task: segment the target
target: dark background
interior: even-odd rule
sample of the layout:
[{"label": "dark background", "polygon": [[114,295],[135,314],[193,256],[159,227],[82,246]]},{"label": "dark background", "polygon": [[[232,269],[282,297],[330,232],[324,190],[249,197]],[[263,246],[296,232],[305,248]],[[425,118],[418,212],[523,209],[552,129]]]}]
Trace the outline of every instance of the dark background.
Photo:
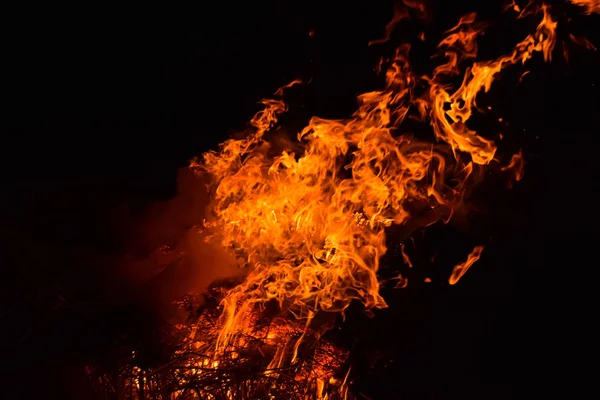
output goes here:
[{"label": "dark background", "polygon": [[[176,170],[243,127],[258,108],[257,102],[296,77],[311,81],[294,100],[296,121],[311,115],[339,118],[352,113],[356,94],[375,89],[380,80],[372,70],[381,55],[388,55],[393,45],[367,47],[368,40],[380,38],[392,14],[392,3],[306,2],[216,3],[188,9],[168,9],[146,5],[133,10],[107,4],[11,10],[3,48],[4,88],[2,159],[2,241],[5,270],[1,282],[0,322],[3,330],[2,350],[7,366],[3,387],[25,399],[43,392],[47,398],[80,397],[81,365],[108,350],[123,330],[153,331],[155,319],[132,306],[108,270],[97,267],[93,258],[120,251],[106,218],[119,205],[141,210],[150,202],[175,196]],[[598,125],[598,53],[573,48],[567,65],[558,44],[553,64],[543,64],[537,55],[529,67],[533,71],[518,84],[523,68],[517,66],[485,100],[495,107],[489,121],[502,117],[511,125],[491,124],[486,129],[509,136],[507,152],[522,148],[526,162],[525,179],[509,191],[495,181],[475,194],[473,215],[467,228],[431,228],[411,251],[422,266],[407,289],[384,293],[392,306],[370,319],[359,312],[352,313],[340,343],[354,348],[356,391],[372,399],[511,398],[517,395],[517,382],[528,380],[545,353],[546,332],[541,323],[558,293],[545,289],[562,284],[555,271],[544,267],[544,248],[549,237],[556,249],[586,231],[594,232],[593,209],[584,198],[594,178],[592,135]],[[425,73],[440,32],[453,26],[463,13],[477,10],[482,18],[499,23],[484,39],[481,54],[494,58],[535,28],[537,19],[517,23],[500,16],[501,4],[493,2],[431,2],[429,44],[416,49],[417,69]],[[453,288],[446,285],[450,269],[477,244],[486,244],[483,258]],[[559,40],[573,30],[600,46],[597,15],[572,19],[559,33]],[[556,13],[574,15],[574,9],[555,2]],[[420,283],[426,275],[432,278],[432,284]],[[435,253],[435,263],[426,261]]]}]

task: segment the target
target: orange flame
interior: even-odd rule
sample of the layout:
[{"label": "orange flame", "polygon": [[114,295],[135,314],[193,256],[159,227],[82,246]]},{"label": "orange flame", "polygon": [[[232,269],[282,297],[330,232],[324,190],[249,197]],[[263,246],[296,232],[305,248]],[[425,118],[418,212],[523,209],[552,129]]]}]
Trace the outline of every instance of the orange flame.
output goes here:
[{"label": "orange flame", "polygon": [[394,14],[392,20],[385,26],[385,36],[380,39],[369,41],[369,46],[376,44],[384,43],[390,40],[392,34],[395,28],[402,20],[410,18],[410,9],[414,10],[419,18],[425,18],[425,5],[419,1],[411,0],[403,0],[394,6]]},{"label": "orange flame", "polygon": [[524,162],[521,149],[520,151],[512,156],[510,161],[507,166],[501,168],[502,171],[511,171],[514,175],[515,181],[519,181],[523,178],[524,172]]},{"label": "orange flame", "polygon": [[[442,83],[444,76],[454,75],[460,72],[458,65],[461,60],[475,57],[477,52],[476,39],[481,30],[474,29],[475,13],[462,17],[457,26],[448,31],[449,35],[439,45],[448,59],[447,63],[439,66],[435,69],[430,88],[431,108],[431,118],[436,136],[450,145],[455,153],[459,151],[469,153],[476,164],[489,164],[495,156],[496,147],[493,141],[483,138],[466,126],[476,104],[476,96],[481,91],[488,92],[497,74],[505,67],[519,62],[524,63],[530,59],[534,52],[542,52],[546,61],[551,61],[551,54],[556,42],[556,22],[551,18],[547,5],[541,5],[543,17],[534,34],[519,42],[511,53],[492,61],[476,62],[465,71],[463,83],[460,88],[451,95],[446,90],[447,86]],[[446,111],[447,104],[450,109]]]},{"label": "orange flame", "polygon": [[405,247],[404,243],[401,243],[400,248],[401,253],[404,263],[408,265],[411,269],[413,266],[413,265],[408,255],[406,254]]},{"label": "orange flame", "polygon": [[456,284],[460,279],[476,261],[478,261],[480,258],[484,249],[484,246],[476,246],[473,250],[468,256],[466,261],[455,266],[449,279],[449,284],[452,285]]},{"label": "orange flame", "polygon": [[[387,307],[379,292],[379,260],[386,251],[386,228],[392,225],[408,225],[423,212],[441,207],[453,211],[481,174],[481,168],[495,159],[496,144],[468,127],[467,123],[476,108],[476,96],[482,91],[487,92],[501,70],[510,65],[527,62],[537,51],[549,62],[556,39],[556,22],[551,18],[547,5],[539,8],[542,16],[536,31],[517,44],[512,52],[495,60],[474,62],[463,72],[460,65],[477,56],[477,38],[482,31],[473,13],[461,18],[438,46],[447,61],[435,69],[431,77],[418,77],[410,70],[408,44],[400,46],[386,71],[384,89],[359,95],[359,108],[349,120],[330,120],[314,117],[298,135],[302,151],[290,148],[276,149],[267,137],[287,107],[281,98],[286,87],[276,91],[276,99],[262,101],[265,108],[250,121],[255,131],[242,139],[225,141],[218,152],[210,152],[191,165],[213,177],[214,200],[213,217],[205,225],[220,234],[222,245],[234,252],[249,269],[245,281],[230,291],[223,301],[224,310],[217,348],[223,349],[235,342],[236,333],[243,330],[253,309],[271,301],[300,318],[310,318],[317,311],[344,311],[353,299],[370,308]],[[429,122],[439,143],[426,143],[396,131],[410,112]],[[461,86],[455,91],[446,79],[464,73]],[[452,285],[476,259],[473,254],[463,268],[450,279]],[[428,87],[424,96],[416,96],[416,87]],[[388,26],[385,41],[389,36],[393,24]],[[406,284],[401,277],[399,286]]]},{"label": "orange flame", "polygon": [[[467,126],[470,118],[477,110],[477,94],[489,91],[500,71],[509,66],[527,62],[538,52],[549,62],[556,42],[557,23],[551,17],[548,6],[531,1],[523,8],[513,0],[506,7],[518,13],[517,19],[542,14],[538,27],[510,52],[494,60],[476,61],[478,40],[484,29],[474,13],[463,16],[437,46],[445,61],[428,76],[417,76],[409,66],[410,45],[398,46],[392,59],[379,63],[378,72],[385,71],[385,87],[358,96],[358,109],[346,120],[330,120],[314,117],[297,136],[297,142],[276,140],[278,119],[288,108],[283,100],[286,90],[303,82],[296,80],[276,91],[273,99],[261,100],[264,108],[250,120],[253,130],[242,139],[231,139],[221,144],[219,149],[191,162],[191,169],[212,178],[213,205],[202,230],[236,257],[246,274],[243,282],[232,289],[216,288],[223,309],[202,313],[196,323],[176,325],[184,337],[182,347],[174,352],[184,364],[173,368],[178,387],[202,386],[201,382],[211,382],[216,377],[234,373],[233,364],[254,370],[254,355],[259,352],[266,367],[260,366],[258,390],[277,388],[287,394],[290,381],[306,383],[314,395],[302,398],[347,399],[350,370],[341,378],[346,353],[319,337],[328,326],[313,326],[324,311],[342,312],[356,299],[370,309],[387,307],[378,290],[383,282],[396,281],[396,289],[408,286],[408,279],[402,275],[379,281],[380,258],[387,252],[386,235],[394,224],[406,233],[452,217],[491,163],[497,162],[495,142]],[[418,0],[403,0],[385,30],[385,37],[368,44],[388,42],[396,25],[411,14],[424,19],[426,10]],[[134,365],[127,380],[142,394],[145,387],[159,386],[164,377],[156,373],[171,362],[150,373],[141,370],[133,353]],[[418,140],[401,130],[406,117],[419,120],[431,127],[431,141]],[[481,256],[485,246],[476,246],[465,261],[455,266],[447,282],[454,286]],[[517,182],[523,178],[524,162],[521,150],[500,170],[512,173]],[[224,395],[206,394],[205,398],[238,398],[251,395],[245,383],[236,391],[227,383]],[[257,312],[277,303],[284,318],[275,318],[264,324]],[[600,0],[568,0],[588,13],[600,12]],[[590,49],[596,49],[587,39],[568,35],[571,42]],[[307,342],[317,364],[301,362]],[[403,243],[399,243],[400,254],[408,268],[414,267]],[[275,383],[278,375],[286,378],[286,384]],[[180,388],[171,395],[182,396],[185,391]],[[299,320],[291,322],[289,313]],[[457,77],[461,84],[451,83]]]},{"label": "orange flame", "polygon": [[590,15],[588,14],[596,13],[600,14],[600,0],[570,0],[571,3],[580,7],[584,8],[584,13]]}]

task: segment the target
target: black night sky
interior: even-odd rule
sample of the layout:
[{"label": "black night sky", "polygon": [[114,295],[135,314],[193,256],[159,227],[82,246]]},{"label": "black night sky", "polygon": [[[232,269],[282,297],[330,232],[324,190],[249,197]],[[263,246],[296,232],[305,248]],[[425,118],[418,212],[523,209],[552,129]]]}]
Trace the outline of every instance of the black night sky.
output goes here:
[{"label": "black night sky", "polygon": [[[83,365],[106,351],[124,331],[153,331],[157,316],[137,308],[127,289],[96,259],[123,251],[110,220],[119,206],[141,211],[150,203],[175,197],[177,169],[242,129],[258,107],[258,101],[297,77],[311,83],[293,93],[291,126],[312,115],[341,119],[354,111],[356,94],[376,89],[382,80],[372,71],[380,57],[388,54],[411,31],[397,33],[390,44],[367,47],[369,40],[380,38],[392,14],[393,2],[267,2],[198,4],[188,8],[142,5],[135,9],[105,4],[11,9],[3,48],[4,84],[1,217],[1,239],[5,270],[0,281],[0,322],[3,333],[0,350],[6,365],[0,381],[9,398],[86,398],[82,389]],[[548,314],[552,288],[561,285],[557,270],[545,267],[545,248],[569,247],[568,242],[598,229],[592,210],[595,150],[591,138],[600,122],[598,104],[600,60],[599,53],[571,45],[568,64],[562,55],[562,40],[572,31],[600,47],[599,15],[579,16],[576,9],[556,0],[555,9],[563,18],[553,62],[545,65],[537,55],[529,65],[530,73],[518,84],[522,66],[503,74],[503,79],[485,99],[509,125],[493,125],[488,128],[503,131],[512,150],[524,149],[525,178],[509,190],[491,181],[474,194],[474,211],[466,225],[428,229],[413,254],[425,264],[410,287],[385,294],[391,306],[370,319],[358,310],[349,316],[339,343],[352,347],[357,376],[354,390],[369,399],[509,399],[517,396],[519,384],[545,355],[542,322]],[[495,22],[481,47],[481,57],[497,57],[534,29],[538,19],[517,23],[501,13],[502,2],[464,1],[428,1],[431,11],[426,28],[431,40],[414,50],[416,70],[427,73],[439,36],[466,12],[477,11],[481,19]],[[479,243],[487,245],[483,258],[454,286],[447,286],[448,271]],[[369,366],[374,353],[382,363]],[[436,253],[436,265],[424,262]],[[420,283],[426,275],[433,278],[431,284]],[[558,255],[549,257],[566,267]]]}]

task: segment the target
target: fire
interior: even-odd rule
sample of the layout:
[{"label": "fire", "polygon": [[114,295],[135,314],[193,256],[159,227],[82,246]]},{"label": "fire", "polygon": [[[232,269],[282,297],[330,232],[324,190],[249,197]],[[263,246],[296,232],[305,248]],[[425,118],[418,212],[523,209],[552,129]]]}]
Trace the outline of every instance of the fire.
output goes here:
[{"label": "fire", "polygon": [[523,158],[522,151],[521,151],[513,155],[508,165],[500,169],[503,171],[513,171],[515,181],[519,181],[523,178],[524,174],[524,162]]},{"label": "fire", "polygon": [[466,261],[455,266],[449,279],[449,284],[452,285],[456,284],[460,279],[476,261],[478,261],[480,258],[484,249],[484,246],[476,246],[473,250],[468,256]]},{"label": "fire", "polygon": [[[539,19],[535,31],[516,44],[512,51],[493,60],[477,61],[478,39],[484,30],[475,13],[463,16],[437,46],[442,61],[429,75],[417,76],[410,67],[410,44],[400,45],[385,65],[385,87],[358,96],[358,107],[349,119],[335,120],[314,117],[297,135],[297,143],[277,141],[279,117],[286,112],[285,93],[303,82],[295,81],[276,91],[272,99],[263,100],[264,109],[251,118],[252,131],[241,139],[230,139],[191,163],[192,170],[210,177],[213,203],[203,229],[238,258],[246,273],[242,282],[220,296],[221,315],[205,314],[186,334],[185,347],[192,355],[181,376],[184,387],[211,379],[214,374],[233,379],[233,365],[241,365],[258,351],[268,361],[258,373],[264,382],[294,370],[292,381],[310,380],[314,399],[347,398],[349,373],[339,376],[345,355],[320,338],[325,328],[314,320],[327,311],[343,313],[353,300],[360,302],[368,309],[385,308],[387,303],[380,294],[380,259],[387,252],[386,234],[392,225],[413,229],[441,221],[447,222],[462,205],[470,190],[480,181],[490,164],[499,163],[495,141],[468,126],[470,118],[478,112],[477,95],[489,91],[503,69],[516,64],[525,64],[538,53],[549,62],[556,42],[557,23],[547,5],[519,7],[514,1],[510,7],[521,18],[532,16]],[[408,1],[397,7],[394,18],[385,29],[385,37],[369,44],[388,42],[395,26],[412,13],[421,16],[426,12],[420,3]],[[481,256],[484,246],[476,246],[464,262],[455,267],[448,281],[453,286]],[[418,139],[402,129],[406,118],[417,119],[430,129],[430,140]],[[524,163],[521,151],[499,170],[512,173],[516,181],[522,180]],[[301,362],[301,354],[319,342],[321,363],[305,367]],[[599,11],[598,0],[570,0],[588,13]],[[262,324],[260,315],[276,309],[269,325]],[[289,389],[286,383],[269,386],[279,393]],[[408,280],[398,274],[396,288],[406,287]],[[414,266],[401,244],[402,259],[410,267]],[[224,398],[239,398],[243,391],[234,393],[233,386]]]},{"label": "fire", "polygon": [[[321,311],[343,312],[353,300],[361,301],[367,308],[383,308],[387,305],[379,293],[379,260],[386,251],[386,229],[392,225],[405,225],[429,209],[446,209],[449,216],[460,205],[466,193],[478,180],[485,166],[495,161],[496,146],[494,142],[468,127],[468,121],[477,109],[477,95],[490,89],[499,72],[510,65],[527,62],[538,52],[549,62],[556,40],[556,24],[545,4],[537,12],[540,19],[536,31],[517,44],[512,52],[493,60],[472,62],[463,72],[461,65],[477,56],[477,38],[482,32],[473,13],[465,16],[448,32],[437,48],[446,61],[436,68],[431,76],[416,76],[410,68],[409,57],[410,45],[404,44],[397,49],[385,73],[385,88],[358,96],[359,107],[350,119],[330,120],[314,117],[297,136],[303,150],[276,149],[270,141],[271,131],[286,108],[282,98],[286,89],[300,82],[295,82],[277,91],[275,99],[263,101],[265,108],[250,121],[255,130],[243,139],[225,141],[218,152],[209,152],[191,166],[213,178],[214,202],[211,219],[205,225],[219,235],[222,245],[237,254],[248,270],[245,281],[230,291],[223,301],[222,327],[216,346],[221,352],[235,345],[237,335],[246,329],[253,309],[275,301],[281,309],[307,321],[307,328],[314,313]],[[416,117],[431,125],[436,142],[424,142],[401,132],[402,123],[407,116]],[[386,41],[393,26],[407,14],[397,14],[386,30]],[[462,84],[456,89],[447,81],[462,74]],[[510,165],[516,165],[519,159],[516,155]]]},{"label": "fire", "polygon": [[594,13],[599,13],[600,15],[600,0],[570,0],[570,2],[574,4],[583,8],[584,8],[584,13],[589,14],[587,15]]}]

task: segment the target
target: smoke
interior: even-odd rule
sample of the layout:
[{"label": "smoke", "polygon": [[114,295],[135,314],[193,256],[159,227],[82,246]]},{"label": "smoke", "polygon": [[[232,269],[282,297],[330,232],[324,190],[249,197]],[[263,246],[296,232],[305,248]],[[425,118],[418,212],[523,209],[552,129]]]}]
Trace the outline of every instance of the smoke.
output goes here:
[{"label": "smoke", "polygon": [[153,203],[137,214],[129,212],[127,216],[121,216],[118,223],[125,232],[126,255],[119,261],[119,269],[130,285],[141,294],[142,301],[168,317],[174,310],[173,302],[189,292],[205,292],[214,281],[240,278],[243,272],[237,265],[235,258],[219,245],[218,236],[213,232],[209,233],[203,229],[203,223],[210,200],[205,179],[196,175],[189,168],[181,168],[177,175],[177,194],[173,199]]}]

